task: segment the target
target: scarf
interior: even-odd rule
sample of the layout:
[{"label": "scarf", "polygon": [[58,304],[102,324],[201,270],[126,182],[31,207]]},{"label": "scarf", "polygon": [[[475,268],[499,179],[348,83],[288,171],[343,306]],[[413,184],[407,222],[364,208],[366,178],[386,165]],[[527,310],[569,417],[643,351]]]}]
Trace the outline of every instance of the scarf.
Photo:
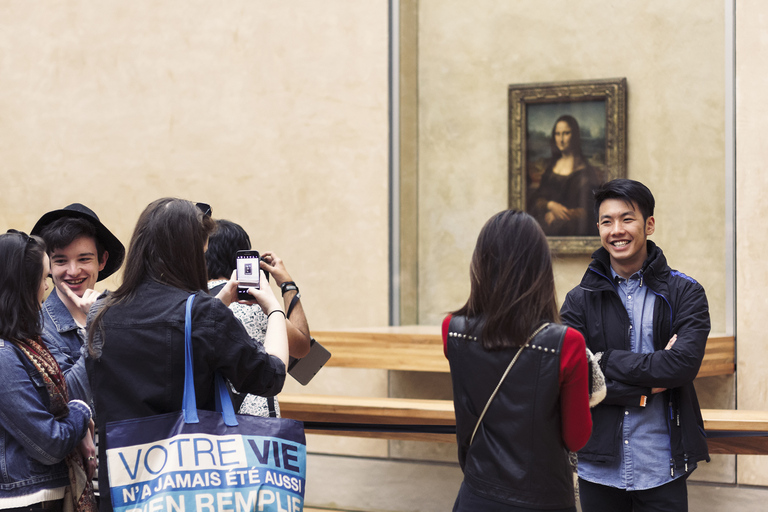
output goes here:
[{"label": "scarf", "polygon": [[[49,412],[58,420],[66,417],[69,413],[68,403],[69,399],[65,380],[58,364],[46,346],[39,339],[33,340],[15,341],[16,346],[22,351],[40,373],[45,383],[50,400]],[[87,476],[81,454],[76,449],[71,451],[65,459],[68,468],[70,483],[65,492],[64,507],[64,512],[96,512],[97,508],[94,496],[92,481]]]}]

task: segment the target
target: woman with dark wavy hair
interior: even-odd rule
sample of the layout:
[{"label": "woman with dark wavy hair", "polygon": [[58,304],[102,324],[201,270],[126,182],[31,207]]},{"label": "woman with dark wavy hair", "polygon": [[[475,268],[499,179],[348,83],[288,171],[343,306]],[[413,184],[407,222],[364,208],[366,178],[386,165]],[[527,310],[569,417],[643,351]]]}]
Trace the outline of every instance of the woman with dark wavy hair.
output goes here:
[{"label": "woman with dark wavy hair", "polygon": [[[219,373],[240,391],[272,397],[281,391],[285,378],[288,355],[285,314],[269,286],[248,290],[267,315],[268,323],[263,346],[256,343],[227,307],[235,294],[237,283],[231,280],[229,290],[214,297],[207,293],[208,283],[204,251],[215,224],[210,215],[210,207],[175,198],[165,198],[152,202],[140,215],[131,240],[125,262],[123,283],[117,290],[94,304],[97,312],[88,322],[89,356],[86,366],[93,392],[99,430],[103,433],[108,422],[181,411],[183,397],[185,329],[185,304],[191,293],[195,295],[192,311],[192,341],[197,409],[215,410],[214,373]],[[99,487],[102,495],[101,510],[112,511],[106,455],[106,442],[99,445]]]},{"label": "woman with dark wavy hair", "polygon": [[446,317],[443,323],[443,339],[452,377],[459,457],[464,479],[454,507],[454,511],[525,511],[538,510],[575,511],[574,486],[568,451],[576,451],[585,445],[591,433],[588,386],[588,366],[584,339],[578,331],[560,325],[550,253],[546,237],[536,220],[524,212],[509,210],[494,215],[481,230],[470,264],[470,295],[464,306]]},{"label": "woman with dark wavy hair", "polygon": [[17,511],[48,510],[69,510],[90,511],[96,509],[91,481],[95,466],[95,449],[92,438],[93,423],[89,406],[80,400],[69,400],[65,379],[56,361],[41,339],[41,323],[40,308],[46,291],[50,265],[43,240],[14,230],[0,236],[0,374],[3,380],[3,390],[0,396],[0,509]]},{"label": "woman with dark wavy hair", "polygon": [[569,115],[562,115],[556,121],[553,127],[550,142],[552,155],[547,164],[539,186],[530,196],[528,209],[537,219],[548,236],[597,236],[597,221],[593,211],[593,189],[597,187],[601,181],[598,171],[589,164],[582,151],[581,130],[576,119]]}]

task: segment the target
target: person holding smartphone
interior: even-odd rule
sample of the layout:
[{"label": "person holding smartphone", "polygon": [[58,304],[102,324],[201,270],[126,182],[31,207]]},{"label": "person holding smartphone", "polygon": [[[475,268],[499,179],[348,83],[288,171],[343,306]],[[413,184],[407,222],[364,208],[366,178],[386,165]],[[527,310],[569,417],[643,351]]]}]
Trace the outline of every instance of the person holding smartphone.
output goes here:
[{"label": "person holding smartphone", "polygon": [[[273,396],[281,391],[285,380],[288,355],[285,313],[270,287],[251,288],[250,293],[267,315],[268,325],[263,345],[255,343],[243,326],[222,302],[208,294],[206,265],[204,253],[208,238],[215,228],[208,206],[174,198],[164,198],[152,202],[140,215],[131,240],[126,258],[123,282],[117,290],[97,300],[88,317],[88,353],[86,367],[93,390],[99,430],[104,433],[107,422],[139,418],[180,411],[182,403],[184,383],[185,323],[185,306],[190,295],[194,294],[191,337],[197,408],[215,411],[214,375],[219,374],[240,390],[265,396]],[[106,455],[109,436],[99,447],[99,484],[101,495],[110,496],[110,482]],[[101,511],[112,511],[112,500],[101,500]]]},{"label": "person holding smartphone", "polygon": [[[260,255],[257,251],[251,250],[251,242],[247,233],[240,225],[228,220],[218,219],[216,223],[216,231],[210,236],[206,253],[206,260],[209,279],[209,292],[214,295],[220,294],[235,269],[239,270],[239,284],[255,284],[246,275],[248,265],[258,262],[258,266],[274,278],[276,283],[281,289],[284,307],[288,317],[286,321],[290,356],[296,358],[304,357],[309,351],[311,342],[309,326],[301,302],[298,288],[285,267],[283,260],[273,252],[267,251]],[[243,324],[251,337],[259,343],[263,343],[268,319],[261,307],[252,301],[237,302],[233,301],[229,306],[233,313]],[[235,394],[235,403],[240,402],[238,413],[243,414],[279,417],[279,403],[275,397]],[[260,286],[270,286],[265,282],[260,282]],[[255,269],[251,266],[251,276]]]}]

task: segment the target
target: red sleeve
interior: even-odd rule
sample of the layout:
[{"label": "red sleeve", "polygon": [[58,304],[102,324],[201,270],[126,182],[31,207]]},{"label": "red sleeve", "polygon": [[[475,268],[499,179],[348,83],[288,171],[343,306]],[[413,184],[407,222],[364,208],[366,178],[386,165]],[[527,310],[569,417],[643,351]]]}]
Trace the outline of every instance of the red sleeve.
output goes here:
[{"label": "red sleeve", "polygon": [[582,335],[574,329],[568,327],[563,343],[560,361],[560,374],[559,378],[561,402],[561,429],[563,441],[567,449],[574,452],[582,449],[589,439],[592,428],[592,420],[589,405],[588,375],[589,367],[587,362],[585,341]]},{"label": "red sleeve", "polygon": [[448,314],[442,323],[442,337],[444,350],[444,354],[447,359],[447,340],[448,330],[452,315]]}]

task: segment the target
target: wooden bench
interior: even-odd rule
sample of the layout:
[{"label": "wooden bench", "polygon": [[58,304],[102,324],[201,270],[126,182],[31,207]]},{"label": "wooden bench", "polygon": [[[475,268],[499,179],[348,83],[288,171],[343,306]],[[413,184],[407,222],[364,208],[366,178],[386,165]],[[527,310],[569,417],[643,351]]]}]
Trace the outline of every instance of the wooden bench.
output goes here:
[{"label": "wooden bench", "polygon": [[[281,416],[310,422],[411,425],[441,425],[456,426],[452,400],[431,400],[304,395],[280,394]],[[705,430],[712,436],[708,440],[710,454],[740,454],[763,455],[768,454],[768,437],[761,435],[768,432],[768,411],[702,409]],[[455,435],[412,432],[372,432],[357,430],[328,430],[307,428],[309,433],[390,439],[456,443]],[[714,437],[722,433],[728,433],[730,437]]]},{"label": "wooden bench", "polygon": [[[449,365],[443,354],[440,328],[436,326],[404,326],[369,329],[334,331],[313,331],[314,337],[332,352],[332,356],[326,366],[404,371],[449,373]],[[456,426],[452,401],[448,400],[280,394],[280,406],[283,417],[298,419],[307,422],[388,425],[415,425]],[[753,432],[768,432],[768,411],[703,410],[705,429],[709,431],[727,431],[742,434]],[[698,377],[733,374],[735,367],[735,345],[733,336],[711,335],[708,341],[704,358]],[[455,443],[455,434],[397,431],[365,431],[354,428],[331,430],[324,429],[322,425],[312,425],[306,429],[309,433],[404,440],[411,440]],[[709,440],[711,453],[768,454],[768,438],[756,436],[714,438]]]},{"label": "wooden bench", "polygon": [[[443,353],[443,347],[439,326],[400,326],[396,327],[370,328],[357,330],[313,331],[313,336],[332,353],[332,358],[328,361],[327,366],[426,372],[450,373],[448,362]],[[704,377],[733,374],[735,369],[735,344],[733,336],[719,335],[711,335],[708,340],[702,365],[697,377]]]}]

